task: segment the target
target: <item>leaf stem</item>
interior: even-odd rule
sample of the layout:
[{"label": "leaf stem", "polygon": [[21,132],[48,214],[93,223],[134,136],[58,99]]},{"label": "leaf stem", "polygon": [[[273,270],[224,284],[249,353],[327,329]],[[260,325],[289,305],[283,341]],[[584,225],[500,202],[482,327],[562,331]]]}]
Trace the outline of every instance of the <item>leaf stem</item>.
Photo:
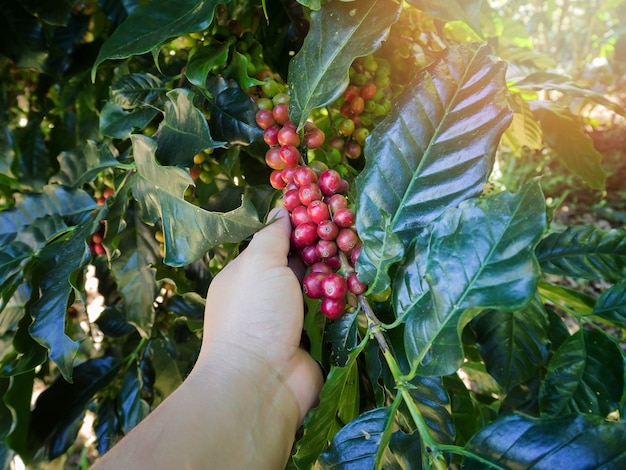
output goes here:
[{"label": "leaf stem", "polygon": [[359,303],[368,320],[368,328],[370,333],[377,341],[396,383],[396,387],[407,406],[418,431],[423,447],[427,454],[433,468],[437,470],[446,470],[446,465],[441,452],[441,447],[433,438],[423,417],[410,393],[412,385],[403,379],[403,374],[387,342],[379,321],[364,295],[358,295]]}]

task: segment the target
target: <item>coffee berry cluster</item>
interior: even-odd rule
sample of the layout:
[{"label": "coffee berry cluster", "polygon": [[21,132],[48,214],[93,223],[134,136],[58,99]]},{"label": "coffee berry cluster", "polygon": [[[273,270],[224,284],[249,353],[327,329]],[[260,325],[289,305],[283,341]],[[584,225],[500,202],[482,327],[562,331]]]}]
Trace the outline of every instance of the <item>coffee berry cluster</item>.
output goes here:
[{"label": "coffee berry cluster", "polygon": [[298,253],[309,269],[303,280],[303,292],[310,298],[321,300],[320,307],[322,313],[331,319],[337,319],[345,312],[349,297],[362,294],[367,286],[359,281],[353,267],[358,256],[361,242],[354,228],[355,214],[349,207],[346,196],[350,184],[336,170],[322,166],[318,167],[306,165],[299,149],[302,142],[307,149],[317,149],[324,143],[325,134],[310,122],[305,126],[303,140],[297,131],[296,126],[289,120],[287,102],[280,102],[271,108],[259,109],[256,116],[257,123],[264,131],[264,139],[269,147],[265,157],[267,165],[271,168],[270,183],[273,187],[284,191],[283,205],[289,212],[292,226],[291,243],[293,251]]}]

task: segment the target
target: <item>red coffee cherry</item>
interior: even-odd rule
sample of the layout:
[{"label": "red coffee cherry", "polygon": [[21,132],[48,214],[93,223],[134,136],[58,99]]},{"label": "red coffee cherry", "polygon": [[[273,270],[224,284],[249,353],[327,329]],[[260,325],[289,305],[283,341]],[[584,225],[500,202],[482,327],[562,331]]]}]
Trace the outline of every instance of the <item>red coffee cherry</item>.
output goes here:
[{"label": "red coffee cherry", "polygon": [[317,228],[315,224],[311,222],[307,222],[296,226],[292,233],[292,240],[293,244],[297,249],[301,249],[307,246],[314,244],[318,239],[316,228]]},{"label": "red coffee cherry", "polygon": [[280,103],[273,107],[272,113],[275,120],[278,124],[284,124],[289,121],[288,110],[288,105],[285,103]]},{"label": "red coffee cherry", "polygon": [[317,233],[320,239],[327,240],[335,240],[339,233],[339,228],[333,221],[329,220],[324,220],[319,222],[317,228]]},{"label": "red coffee cherry", "polygon": [[278,131],[277,138],[278,144],[282,146],[290,145],[296,147],[300,146],[300,138],[297,132],[293,129],[289,127],[283,127]]},{"label": "red coffee cherry", "polygon": [[359,295],[363,293],[367,290],[367,285],[359,281],[357,274],[354,272],[348,276],[347,281],[348,290],[356,295]]},{"label": "red coffee cherry", "polygon": [[326,297],[337,299],[344,298],[348,291],[347,283],[345,278],[341,275],[337,273],[334,273],[327,275],[322,284],[323,289]]},{"label": "red coffee cherry", "polygon": [[[320,189],[318,185],[314,183],[310,183],[312,184],[307,184],[299,188],[299,196],[302,203],[303,204],[308,206],[314,201],[322,199],[322,194]],[[295,173],[294,176],[295,179]]]},{"label": "red coffee cherry", "polygon": [[283,189],[285,188],[287,183],[284,181],[281,170],[273,170],[270,175],[270,182],[271,186],[275,189]]},{"label": "red coffee cherry", "polygon": [[260,109],[256,114],[255,118],[257,123],[261,129],[266,129],[276,124],[276,122],[272,114],[272,111],[268,109]]},{"label": "red coffee cherry", "polygon": [[329,258],[336,255],[338,251],[337,245],[334,241],[326,240],[319,240],[316,245],[316,251],[320,258]]},{"label": "red coffee cherry", "polygon": [[333,220],[337,225],[337,226],[341,228],[345,228],[349,227],[353,225],[355,221],[355,215],[353,211],[346,207],[340,209],[335,212],[333,216]]},{"label": "red coffee cherry", "polygon": [[344,299],[334,299],[326,297],[322,300],[320,307],[322,313],[327,317],[332,320],[340,318],[344,314],[346,304]]},{"label": "red coffee cherry", "polygon": [[330,218],[330,212],[328,207],[326,203],[320,200],[314,200],[309,204],[307,208],[308,214],[312,222],[318,224],[321,222]]},{"label": "red coffee cherry", "polygon": [[294,209],[302,204],[299,197],[298,190],[296,189],[287,190],[283,196],[283,206],[291,213]]},{"label": "red coffee cherry", "polygon": [[336,238],[336,242],[339,248],[346,253],[350,253],[355,247],[359,245],[360,241],[358,236],[355,231],[349,228],[342,228],[339,232]]},{"label": "red coffee cherry", "polygon": [[336,170],[328,169],[321,174],[319,178],[319,185],[321,190],[324,195],[328,196],[332,196],[338,191],[341,186],[342,177]]},{"label": "red coffee cherry", "polygon": [[299,187],[314,183],[317,183],[318,179],[317,175],[313,169],[307,166],[299,166],[294,170],[293,175],[293,180],[295,184]]},{"label": "red coffee cherry", "polygon": [[327,275],[326,273],[320,272],[311,272],[305,276],[303,280],[303,290],[305,294],[310,298],[315,299],[319,299],[324,297],[324,291],[322,287],[322,284]]}]

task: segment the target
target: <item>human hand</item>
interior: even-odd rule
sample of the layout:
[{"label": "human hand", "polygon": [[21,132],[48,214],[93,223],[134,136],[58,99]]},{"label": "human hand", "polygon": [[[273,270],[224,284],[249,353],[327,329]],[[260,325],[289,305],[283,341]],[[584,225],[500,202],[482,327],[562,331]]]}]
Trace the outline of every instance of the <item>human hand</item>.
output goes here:
[{"label": "human hand", "polygon": [[251,361],[252,367],[267,368],[266,378],[277,377],[287,386],[297,402],[300,423],[307,412],[317,401],[323,380],[319,366],[309,355],[299,347],[304,318],[302,290],[298,279],[288,264],[291,227],[287,210],[273,210],[268,220],[276,219],[256,234],[246,249],[214,278],[207,293],[203,346],[199,360],[200,365],[210,355],[219,355],[225,359],[227,366],[241,368]]}]

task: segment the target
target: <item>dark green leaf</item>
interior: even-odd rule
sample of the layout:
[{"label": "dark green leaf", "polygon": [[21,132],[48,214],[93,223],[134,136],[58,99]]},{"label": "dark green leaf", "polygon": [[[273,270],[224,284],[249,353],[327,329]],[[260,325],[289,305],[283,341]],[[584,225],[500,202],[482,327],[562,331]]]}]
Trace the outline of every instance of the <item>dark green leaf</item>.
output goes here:
[{"label": "dark green leaf", "polygon": [[90,250],[85,240],[99,229],[100,223],[104,215],[104,210],[92,212],[89,219],[80,224],[66,237],[60,239],[46,246],[39,254],[35,268],[37,277],[33,282],[37,285],[41,295],[30,307],[30,314],[33,318],[33,322],[29,327],[29,332],[33,339],[49,350],[50,359],[55,362],[64,378],[71,382],[74,357],[81,343],[73,340],[65,334],[65,318],[70,295],[75,287],[72,283],[74,276],[88,264],[91,256]]},{"label": "dark green leaf", "polygon": [[47,181],[50,164],[44,135],[41,126],[42,115],[38,116],[31,116],[26,127],[22,129],[17,129],[16,134],[20,150],[19,161],[21,183],[31,187],[35,190],[40,190]]},{"label": "dark green leaf", "polygon": [[356,313],[347,313],[331,324],[327,329],[324,336],[324,341],[330,343],[332,354],[332,359],[333,365],[340,367],[344,367],[349,359],[349,354],[358,346],[358,333],[357,314]]},{"label": "dark green leaf", "polygon": [[231,42],[207,45],[200,48],[195,52],[189,60],[186,67],[185,74],[188,80],[193,84],[200,87],[204,87],[209,73],[213,68],[225,65],[228,59]]},{"label": "dark green leaf", "polygon": [[119,403],[119,408],[120,426],[123,432],[126,434],[144,419],[150,411],[150,407],[141,396],[142,387],[141,380],[141,375],[139,369],[131,367],[124,376],[121,389],[118,397]]},{"label": "dark green leaf", "polygon": [[[344,395],[353,395],[352,389],[356,388],[357,384],[350,380],[356,370],[356,359],[363,348],[363,343],[351,353],[345,367],[332,367],[320,395],[320,402],[318,406],[309,412],[305,418],[304,425],[304,435],[296,444],[296,452],[292,459],[298,469],[310,469],[319,456],[337,431],[337,427],[345,423],[337,423],[337,416],[341,411],[342,406],[346,406]],[[358,413],[358,409],[356,414],[348,418],[350,422]],[[353,407],[353,402],[348,404]]]},{"label": "dark green leaf", "polygon": [[221,77],[210,77],[206,86],[211,96],[208,100],[207,108],[211,115],[209,123],[210,128],[215,138],[233,145],[247,145],[262,138],[262,131],[258,126],[255,119],[257,108],[250,96],[243,91],[235,81]]},{"label": "dark green leaf", "polygon": [[[409,303],[396,306],[396,311],[409,315],[405,337],[407,355],[421,375],[448,375],[460,367],[463,357],[460,333],[467,322],[478,313],[474,307],[514,310],[523,307],[535,294],[539,273],[538,264],[533,255],[535,246],[545,230],[544,199],[537,182],[533,181],[516,194],[503,193],[481,199],[465,201],[456,209],[449,209],[433,223],[429,232],[430,248],[427,253],[418,253],[415,258],[407,260],[406,270],[400,274],[414,279],[418,276],[420,263],[425,267],[425,278],[430,288],[432,306],[424,306],[421,300],[425,294],[418,291],[416,302],[407,295],[398,296]],[[403,308],[413,308],[411,312],[403,312]],[[426,261],[420,256],[428,256]]]},{"label": "dark green leaf", "polygon": [[193,166],[193,159],[194,155],[206,149],[213,149],[223,145],[227,142],[217,142],[212,139],[207,122],[201,111],[194,106],[193,99],[193,93],[185,89],[175,89],[167,92],[167,100],[164,106],[164,118],[159,128],[156,138],[158,145],[156,155],[159,162],[164,165]]},{"label": "dark green leaf", "polygon": [[3,358],[0,364],[3,377],[19,375],[30,372],[45,362],[48,358],[47,350],[33,339],[28,332],[28,328],[32,322],[31,315],[24,315],[19,323],[13,339],[14,352]]},{"label": "dark green leaf", "polygon": [[482,37],[480,25],[480,13],[482,0],[447,0],[444,2],[436,0],[408,0],[408,3],[430,15],[434,16],[447,21],[461,20],[468,24],[478,35]]},{"label": "dark green leaf", "polygon": [[507,312],[492,310],[483,313],[470,324],[475,333],[479,351],[486,365],[488,371],[503,388],[507,392],[535,376],[539,366],[546,363],[548,356],[548,321],[547,314],[540,301],[537,298],[520,311]]},{"label": "dark green leaf", "polygon": [[4,2],[0,10],[0,53],[11,58],[18,67],[31,68],[40,72],[44,72],[49,50],[42,26],[39,21],[22,7],[19,2]]},{"label": "dark green leaf", "polygon": [[249,201],[245,199],[240,207],[230,212],[224,213],[208,212],[184,200],[184,191],[192,181],[187,172],[177,167],[162,167],[156,164],[154,156],[156,145],[154,141],[144,136],[134,135],[130,137],[133,143],[133,150],[139,176],[134,180],[133,194],[143,207],[143,218],[149,223],[154,223],[157,219],[161,218],[165,240],[165,262],[172,266],[179,266],[190,263],[204,255],[211,247],[224,243],[239,242],[259,229],[263,226]]},{"label": "dark green leaf", "polygon": [[[95,394],[111,382],[122,364],[116,359],[109,356],[88,360],[74,368],[74,382],[70,384],[61,378],[57,379],[54,383],[40,394],[35,404],[32,414],[30,432],[37,438],[40,443],[46,442],[51,460],[64,453],[75,440],[78,429],[75,425],[77,420],[83,415],[87,406]],[[74,431],[70,433],[66,431]]]},{"label": "dark green leaf", "polygon": [[626,280],[622,280],[602,293],[597,302],[591,314],[599,316],[622,326],[626,325]]},{"label": "dark green leaf", "polygon": [[[522,415],[511,415],[500,419],[479,431],[468,444],[466,449],[500,466],[495,468],[551,470],[566,467],[570,470],[599,469],[618,469],[626,466],[626,424],[607,421],[598,416],[576,415],[550,419],[537,419]],[[483,470],[489,467],[485,463],[474,460],[467,461],[463,468],[467,470]]]},{"label": "dark green leaf", "polygon": [[[422,470],[424,467],[422,463],[422,446],[419,432],[415,432],[408,434],[399,429],[392,434],[389,444],[389,451],[385,457],[390,460],[383,461],[385,469],[389,468],[395,470]],[[388,456],[391,452],[391,457]]]},{"label": "dark green leaf", "polygon": [[5,303],[4,301],[0,302],[0,336],[4,335],[9,329],[13,329],[17,324],[24,314],[25,307],[31,296],[31,287],[26,281],[18,286]]},{"label": "dark green leaf", "polygon": [[126,321],[135,327],[145,337],[149,337],[154,320],[154,301],[157,294],[157,286],[155,280],[155,270],[153,266],[158,262],[158,250],[152,229],[142,222],[140,214],[131,209],[126,216],[125,220],[127,225],[115,242],[121,254],[111,261],[111,272],[118,286],[118,290],[124,301],[124,310]]},{"label": "dark green leaf", "polygon": [[555,352],[548,365],[548,370],[540,391],[539,401],[542,415],[557,416],[572,413],[587,413],[605,416],[617,409],[624,389],[624,364],[620,350],[604,333],[594,330],[579,330],[561,345]]},{"label": "dark green leaf", "polygon": [[355,182],[359,198],[357,202],[357,228],[359,233],[365,232],[367,227],[383,225],[383,214],[391,214],[390,228],[408,245],[421,229],[447,208],[455,206],[461,201],[479,194],[491,171],[498,142],[502,133],[511,122],[511,112],[507,105],[504,78],[504,64],[495,58],[489,46],[468,44],[447,49],[440,59],[421,71],[396,100],[389,115],[370,135],[365,148],[366,166]]},{"label": "dark green leaf", "polygon": [[142,129],[156,117],[159,111],[156,109],[144,107],[137,108],[130,111],[126,111],[121,107],[108,101],[103,107],[100,114],[100,125],[99,129],[101,134],[107,136],[119,139],[125,139],[129,137],[130,133],[138,129]]},{"label": "dark green leaf", "polygon": [[61,152],[58,157],[60,168],[59,173],[51,178],[50,182],[76,188],[80,188],[86,183],[94,181],[98,173],[107,168],[115,167],[119,166],[119,162],[115,157],[108,146],[97,143],[93,141],[88,141],[80,148]]},{"label": "dark green leaf", "polygon": [[346,425],[335,435],[329,448],[319,456],[318,464],[321,469],[341,468],[347,470],[358,470],[375,467],[376,456],[382,434],[388,423],[390,411],[389,407],[381,407],[364,413]]},{"label": "dark green leaf", "polygon": [[450,398],[444,386],[442,377],[415,377],[410,382],[411,387],[409,390],[410,394],[418,408],[431,434],[435,441],[441,444],[451,444],[455,442],[455,432],[451,412]]},{"label": "dark green leaf", "polygon": [[626,277],[626,229],[603,230],[593,225],[584,225],[582,226],[571,226],[559,233],[553,233],[543,239],[537,247],[536,254],[543,271],[552,274],[593,279],[603,278],[611,282],[616,282]]},{"label": "dark green leaf", "polygon": [[100,401],[97,411],[94,426],[94,430],[97,441],[97,450],[102,455],[110,449],[116,443],[121,432],[119,426],[119,418],[117,414],[116,404],[113,398],[106,397]]},{"label": "dark green leaf", "polygon": [[136,329],[132,324],[127,321],[125,313],[120,306],[116,305],[106,307],[98,317],[95,322],[105,336],[113,338],[120,338],[136,331]]},{"label": "dark green leaf", "polygon": [[133,9],[125,20],[111,35],[103,45],[92,68],[92,80],[99,64],[109,59],[118,59],[148,52],[156,48],[168,40],[175,37],[205,29],[212,23],[215,9],[218,4],[228,3],[228,0],[180,0],[176,2],[159,2],[158,6],[152,2],[140,5]]},{"label": "dark green leaf", "polygon": [[33,390],[33,382],[36,374],[32,370],[26,373],[17,375],[11,378],[9,387],[2,398],[7,407],[11,410],[12,417],[8,421],[12,423],[10,432],[6,435],[5,440],[8,446],[19,454],[27,463],[32,457],[33,451],[30,445],[29,438],[29,429],[31,418],[31,398]]},{"label": "dark green leaf", "polygon": [[110,92],[112,103],[126,110],[150,106],[158,102],[169,88],[165,87],[159,78],[149,73],[133,73],[118,77],[111,85]]},{"label": "dark green leaf", "polygon": [[540,123],[546,143],[557,152],[558,157],[568,169],[583,179],[591,188],[602,190],[605,186],[607,175],[601,165],[602,155],[596,150],[590,137],[584,132],[584,123],[582,117],[574,114],[568,109],[559,109],[554,106],[543,105],[533,110]]},{"label": "dark green leaf", "polygon": [[339,97],[348,84],[348,70],[355,58],[369,54],[377,49],[388,34],[390,26],[397,21],[401,5],[391,0],[361,0],[357,2],[331,2],[323,5],[321,10],[311,12],[310,29],[300,50],[290,62],[288,77],[291,93],[289,112],[291,119],[299,128],[303,127],[312,110],[324,106]]},{"label": "dark green leaf", "polygon": [[443,382],[450,399],[450,410],[454,426],[456,441],[457,444],[464,445],[475,433],[479,427],[479,419],[480,417],[469,391],[458,375],[455,374],[443,377]]},{"label": "dark green leaf", "polygon": [[184,377],[174,357],[176,351],[171,351],[166,340],[161,338],[150,342],[150,349],[152,362],[152,366],[156,374],[154,385],[154,395],[153,407],[157,406],[180,386]]},{"label": "dark green leaf", "polygon": [[70,13],[76,2],[73,0],[49,0],[45,2],[41,2],[37,0],[21,0],[19,3],[32,14],[41,20],[54,25],[66,25]]}]

